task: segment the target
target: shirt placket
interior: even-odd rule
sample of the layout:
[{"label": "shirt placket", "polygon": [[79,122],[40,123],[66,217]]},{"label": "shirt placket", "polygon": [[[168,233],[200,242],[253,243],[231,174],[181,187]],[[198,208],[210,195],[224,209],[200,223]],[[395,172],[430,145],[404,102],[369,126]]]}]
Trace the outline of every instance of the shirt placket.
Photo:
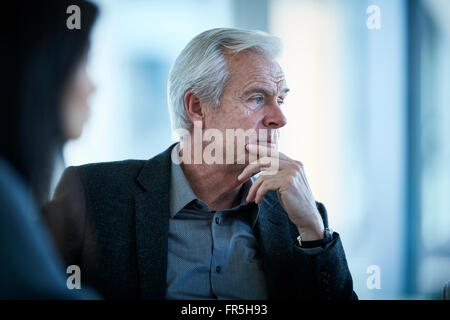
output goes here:
[{"label": "shirt placket", "polygon": [[213,218],[211,222],[212,238],[213,242],[212,250],[211,269],[211,280],[212,290],[215,295],[219,297],[223,291],[221,287],[223,283],[225,283],[224,277],[226,277],[226,259],[228,243],[226,235],[226,228],[224,224],[224,212],[220,211],[215,212]]}]

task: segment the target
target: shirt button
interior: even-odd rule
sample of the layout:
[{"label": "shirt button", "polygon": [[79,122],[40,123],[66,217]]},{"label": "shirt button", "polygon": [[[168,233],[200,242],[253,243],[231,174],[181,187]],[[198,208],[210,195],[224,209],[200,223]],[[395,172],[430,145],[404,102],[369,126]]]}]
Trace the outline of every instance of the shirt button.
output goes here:
[{"label": "shirt button", "polygon": [[216,272],[219,273],[220,273],[221,269],[221,267],[219,266],[216,267]]},{"label": "shirt button", "polygon": [[219,217],[216,217],[215,220],[216,224],[220,224],[220,220]]}]

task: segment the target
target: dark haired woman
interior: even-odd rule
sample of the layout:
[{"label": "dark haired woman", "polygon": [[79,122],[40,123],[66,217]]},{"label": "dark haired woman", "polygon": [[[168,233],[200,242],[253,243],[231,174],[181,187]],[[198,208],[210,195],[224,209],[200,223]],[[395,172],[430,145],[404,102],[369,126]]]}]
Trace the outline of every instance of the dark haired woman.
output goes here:
[{"label": "dark haired woman", "polygon": [[[77,138],[80,134],[88,112],[88,99],[93,89],[86,72],[86,64],[90,32],[97,14],[97,8],[89,2],[73,0],[22,1],[18,0],[10,7],[3,7],[0,25],[1,79],[0,134],[0,299],[69,299],[98,298],[95,294],[84,288],[80,290],[70,290],[65,272],[67,266],[63,266],[51,240],[39,209],[48,198],[49,188],[53,167],[53,161],[67,140]],[[67,21],[73,13],[67,7],[76,5],[81,29],[68,29]]]}]

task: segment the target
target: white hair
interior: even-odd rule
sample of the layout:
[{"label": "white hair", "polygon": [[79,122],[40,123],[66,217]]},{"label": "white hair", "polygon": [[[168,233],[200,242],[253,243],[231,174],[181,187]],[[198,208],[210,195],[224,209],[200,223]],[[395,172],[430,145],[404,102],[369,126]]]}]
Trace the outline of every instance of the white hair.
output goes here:
[{"label": "white hair", "polygon": [[180,129],[190,130],[192,124],[185,110],[184,98],[187,91],[191,90],[200,99],[207,101],[214,107],[219,107],[222,93],[230,77],[224,54],[240,52],[246,50],[250,50],[275,57],[281,51],[281,42],[279,38],[264,32],[231,28],[215,28],[204,32],[196,36],[189,42],[176,59],[169,73],[167,90],[169,110],[173,130]]}]

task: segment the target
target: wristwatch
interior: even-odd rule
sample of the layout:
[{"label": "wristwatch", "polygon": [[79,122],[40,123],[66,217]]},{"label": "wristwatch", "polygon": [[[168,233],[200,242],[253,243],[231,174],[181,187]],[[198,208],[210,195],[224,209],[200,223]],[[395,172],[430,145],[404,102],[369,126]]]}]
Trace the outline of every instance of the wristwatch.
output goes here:
[{"label": "wristwatch", "polygon": [[[333,234],[333,230],[330,228],[326,227],[324,231],[324,238],[322,239],[316,241],[319,241],[327,238]],[[299,246],[302,246],[302,239],[300,233],[298,237],[297,238],[297,239]]]}]

